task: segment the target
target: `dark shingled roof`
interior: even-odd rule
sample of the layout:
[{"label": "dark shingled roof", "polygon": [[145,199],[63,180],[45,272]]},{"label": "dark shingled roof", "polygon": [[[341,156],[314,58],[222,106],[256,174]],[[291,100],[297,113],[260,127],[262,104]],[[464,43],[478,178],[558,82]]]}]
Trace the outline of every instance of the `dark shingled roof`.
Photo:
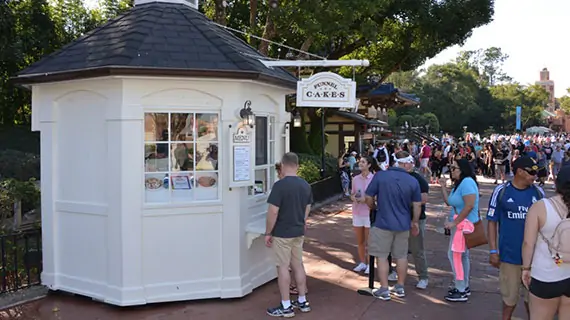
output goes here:
[{"label": "dark shingled roof", "polygon": [[242,40],[214,23],[198,11],[185,5],[155,2],[136,6],[124,14],[112,20],[59,50],[26,68],[17,75],[16,81],[25,84],[110,75],[147,75],[220,77],[261,80],[293,88],[297,80],[293,75],[281,68],[267,68],[259,60],[263,55]]}]

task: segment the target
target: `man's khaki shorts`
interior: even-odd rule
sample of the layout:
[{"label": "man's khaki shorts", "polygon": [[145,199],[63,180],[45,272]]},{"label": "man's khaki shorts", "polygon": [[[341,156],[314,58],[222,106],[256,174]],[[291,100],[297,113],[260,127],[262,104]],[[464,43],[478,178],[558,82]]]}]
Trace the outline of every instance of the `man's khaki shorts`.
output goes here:
[{"label": "man's khaki shorts", "polygon": [[503,262],[501,262],[499,271],[500,285],[500,290],[502,297],[504,303],[508,306],[516,306],[519,300],[521,295],[521,290],[525,302],[528,302],[528,290],[523,286],[521,278],[522,274],[521,265],[515,265]]},{"label": "man's khaki shorts", "polygon": [[379,259],[386,259],[391,252],[394,259],[402,259],[407,258],[408,252],[409,231],[404,231],[400,232],[385,230],[375,227],[371,227],[369,233],[368,253],[373,256]]},{"label": "man's khaki shorts", "polygon": [[272,249],[273,249],[276,266],[281,266],[288,267],[292,264],[302,264],[303,249],[304,236],[292,238],[286,238],[272,237]]}]

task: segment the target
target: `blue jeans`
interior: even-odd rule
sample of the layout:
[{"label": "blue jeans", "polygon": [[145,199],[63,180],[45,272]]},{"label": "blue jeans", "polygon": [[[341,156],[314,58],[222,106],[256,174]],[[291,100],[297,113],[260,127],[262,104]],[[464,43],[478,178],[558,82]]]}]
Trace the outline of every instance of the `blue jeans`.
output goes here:
[{"label": "blue jeans", "polygon": [[448,257],[450,262],[454,277],[454,281],[455,287],[459,292],[464,292],[467,287],[469,287],[470,267],[470,257],[468,248],[462,255],[462,261],[464,272],[464,280],[456,280],[456,275],[453,260],[453,254],[451,250],[452,241],[455,234],[457,228],[452,228],[451,233],[448,251]]}]

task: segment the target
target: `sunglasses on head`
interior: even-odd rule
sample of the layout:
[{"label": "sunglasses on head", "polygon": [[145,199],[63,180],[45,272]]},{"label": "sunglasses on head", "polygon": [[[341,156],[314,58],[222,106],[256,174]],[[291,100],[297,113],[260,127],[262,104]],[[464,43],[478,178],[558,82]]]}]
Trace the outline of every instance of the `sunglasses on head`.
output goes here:
[{"label": "sunglasses on head", "polygon": [[451,166],[449,167],[450,171],[458,170],[460,168],[457,166]]}]

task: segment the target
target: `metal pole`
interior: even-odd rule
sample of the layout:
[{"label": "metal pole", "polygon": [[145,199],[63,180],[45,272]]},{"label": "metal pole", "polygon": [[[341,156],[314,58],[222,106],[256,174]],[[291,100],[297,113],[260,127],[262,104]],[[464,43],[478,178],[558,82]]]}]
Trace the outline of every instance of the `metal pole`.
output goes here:
[{"label": "metal pole", "polygon": [[321,178],[324,179],[325,177],[325,146],[326,148],[325,141],[325,112],[326,108],[322,108],[321,117],[321,168]]}]

